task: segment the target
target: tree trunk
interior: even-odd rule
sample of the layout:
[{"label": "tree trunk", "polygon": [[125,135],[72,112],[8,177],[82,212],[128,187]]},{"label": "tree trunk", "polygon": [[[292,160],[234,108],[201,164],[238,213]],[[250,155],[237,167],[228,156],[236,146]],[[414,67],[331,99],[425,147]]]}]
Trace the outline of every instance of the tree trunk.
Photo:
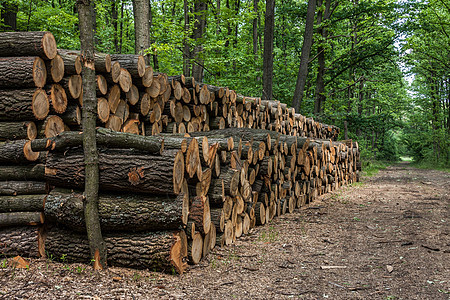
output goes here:
[{"label": "tree trunk", "polygon": [[38,194],[34,195],[29,195],[7,196],[0,196],[0,212],[12,212],[29,211],[27,212],[36,211],[43,211],[44,207],[44,203],[46,198],[46,194]]},{"label": "tree trunk", "polygon": [[[323,37],[318,48],[318,68],[316,82],[315,102],[314,109],[314,114],[318,115],[322,113],[325,100],[326,100],[325,91],[324,75],[325,73],[325,48],[322,44],[326,42],[326,39],[328,34],[324,24],[330,17],[330,10],[331,0],[325,0],[325,10],[322,14],[322,10],[318,11],[317,19],[317,23],[319,27],[318,33]],[[322,0],[318,0],[317,6],[322,6]]]},{"label": "tree trunk", "polygon": [[48,187],[46,183],[41,181],[0,181],[0,195],[13,195],[36,194],[46,194],[48,191]]},{"label": "tree trunk", "polygon": [[[177,273],[183,273],[187,266],[185,262],[186,258],[187,240],[184,232],[177,232],[163,231],[161,232],[133,233],[117,233],[105,235],[104,241],[108,252],[108,257],[107,261],[109,265],[131,268],[146,269],[171,273],[175,270]],[[54,257],[60,257],[65,254],[67,262],[76,262],[89,263],[91,259],[89,245],[85,235],[71,232],[54,227],[47,232],[47,236],[45,242],[45,251]]]},{"label": "tree trunk", "polygon": [[145,63],[149,64],[149,56],[145,53],[150,47],[150,36],[149,19],[150,19],[149,12],[150,14],[149,0],[133,0],[134,25],[135,29],[135,53],[141,55],[145,57]]},{"label": "tree trunk", "polygon": [[27,140],[17,140],[13,141],[5,142],[0,142],[0,164],[26,164],[38,160],[40,153],[38,152],[33,152],[31,149],[31,141]]},{"label": "tree trunk", "polygon": [[48,114],[50,106],[47,94],[44,90],[32,88],[31,89],[11,90],[0,90],[0,120],[5,121],[28,121],[36,119],[41,120],[46,118]]},{"label": "tree trunk", "polygon": [[197,82],[202,82],[204,69],[203,67],[204,61],[202,57],[203,47],[201,40],[205,32],[206,26],[206,21],[207,5],[206,0],[194,0],[194,14],[195,18],[192,38],[195,39],[196,44],[194,48],[193,55],[194,62],[192,66],[192,75]]},{"label": "tree trunk", "polygon": [[20,226],[14,227],[0,228],[0,246],[2,255],[11,256],[16,256],[18,255],[26,257],[30,257],[34,258],[39,257],[38,240],[38,228],[34,226]]},{"label": "tree trunk", "polygon": [[5,166],[0,166],[0,180],[5,181],[14,180],[18,181],[33,180],[43,180],[45,173],[45,168],[43,164],[39,164],[35,165]]},{"label": "tree trunk", "polygon": [[[108,148],[123,148],[128,147],[155,154],[163,154],[164,145],[164,139],[159,136],[155,136],[145,137],[127,133],[117,132],[103,128],[98,128],[96,136],[97,144],[105,146]],[[78,132],[71,131],[73,132],[65,132],[48,139],[36,139],[31,142],[31,146],[34,151],[42,151],[57,150],[61,151],[67,148],[81,146],[83,142],[83,136]],[[178,147],[181,147],[182,138],[179,138],[180,143]]]},{"label": "tree trunk", "polygon": [[52,33],[48,32],[3,32],[0,36],[0,56],[38,56],[44,59],[49,60],[53,59],[57,54],[57,47],[55,39]]},{"label": "tree trunk", "polygon": [[44,214],[41,212],[12,212],[10,213],[0,213],[0,227],[22,226],[44,224]]},{"label": "tree trunk", "polygon": [[[184,176],[184,162],[183,155],[180,150],[167,150],[161,156],[148,154],[127,149],[102,149],[99,156],[100,177],[99,184],[100,189],[106,191],[127,191],[131,192],[173,196],[179,193]],[[49,152],[46,163],[46,178],[48,182],[58,186],[65,186],[71,188],[79,188],[83,186],[85,181],[83,156],[78,149],[70,149],[63,153],[57,152]]]},{"label": "tree trunk", "polygon": [[189,29],[189,15],[188,0],[184,0],[183,4],[184,16],[184,29],[183,50],[183,75],[187,77],[187,76],[191,76],[190,69],[190,59],[191,55],[190,52],[190,48],[187,33],[188,35]]},{"label": "tree trunk", "polygon": [[273,75],[273,52],[274,30],[274,20],[275,0],[267,0],[266,3],[265,24],[264,33],[264,43],[263,66],[263,89],[262,98],[271,100],[273,97],[272,87]]},{"label": "tree trunk", "polygon": [[4,2],[2,3],[3,9],[1,10],[0,19],[4,20],[2,28],[2,31],[16,31],[17,29],[17,19],[18,5],[14,3],[10,3]]},{"label": "tree trunk", "polygon": [[101,269],[106,266],[107,257],[106,246],[102,236],[98,212],[98,185],[99,179],[98,156],[96,142],[96,116],[97,106],[95,73],[93,24],[94,22],[92,14],[92,3],[88,0],[78,0],[77,4],[79,15],[79,22],[81,49],[81,57],[83,65],[82,73],[83,79],[83,125],[83,141],[85,174],[86,178],[85,183],[85,193],[84,212],[86,223],[87,234],[89,242],[90,258],[94,258],[94,269]]},{"label": "tree trunk", "polygon": [[27,56],[25,57],[0,57],[0,88],[17,88],[44,87],[47,81],[47,73],[45,63],[40,57]]},{"label": "tree trunk", "polygon": [[[181,193],[177,196],[157,196],[134,194],[99,194],[99,214],[102,232],[110,232],[131,231],[136,232],[143,231],[174,230],[179,228],[182,224],[182,214],[184,194]],[[45,213],[47,222],[54,222],[61,224],[65,227],[77,232],[85,232],[85,221],[83,213],[83,196],[80,192],[76,192],[69,190],[57,189],[50,192],[45,203]]]},{"label": "tree trunk", "polygon": [[301,58],[297,81],[292,103],[292,107],[294,108],[296,112],[300,112],[308,72],[308,65],[311,47],[313,39],[314,13],[315,15],[316,0],[308,0],[308,4],[304,37],[302,49],[301,54]]},{"label": "tree trunk", "polygon": [[36,136],[37,130],[34,122],[26,121],[18,122],[0,122],[0,141],[11,140],[24,139],[28,139],[33,140]]}]

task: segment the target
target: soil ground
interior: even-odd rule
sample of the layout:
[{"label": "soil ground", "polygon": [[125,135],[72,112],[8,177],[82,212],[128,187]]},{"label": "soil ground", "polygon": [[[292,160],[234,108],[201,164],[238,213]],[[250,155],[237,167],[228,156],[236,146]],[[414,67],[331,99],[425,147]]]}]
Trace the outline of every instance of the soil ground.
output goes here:
[{"label": "soil ground", "polygon": [[235,245],[215,250],[198,265],[191,267],[187,273],[177,276],[112,267],[97,274],[91,268],[80,264],[67,264],[46,260],[31,260],[30,269],[16,269],[0,266],[0,298],[9,299],[250,299],[282,299],[286,298],[323,299],[450,299],[450,174],[438,171],[415,169],[406,164],[399,164],[380,171],[375,177],[363,178],[362,182],[326,195],[302,209],[275,219],[269,224],[256,228],[248,235],[239,239]]}]

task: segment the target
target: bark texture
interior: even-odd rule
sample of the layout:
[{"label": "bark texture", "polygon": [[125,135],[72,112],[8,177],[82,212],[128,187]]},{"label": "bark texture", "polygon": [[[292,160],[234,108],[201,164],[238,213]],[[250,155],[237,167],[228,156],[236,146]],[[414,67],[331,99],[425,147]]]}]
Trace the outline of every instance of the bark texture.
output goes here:
[{"label": "bark texture", "polygon": [[[118,232],[131,231],[135,232],[142,231],[173,230],[178,229],[182,224],[182,214],[183,194],[172,197],[159,197],[147,195],[131,194],[99,194],[99,214],[102,232]],[[85,232],[85,222],[83,212],[83,195],[79,192],[73,192],[70,190],[56,189],[49,194],[45,203],[45,213],[47,222],[55,222],[73,230],[79,232]]]}]

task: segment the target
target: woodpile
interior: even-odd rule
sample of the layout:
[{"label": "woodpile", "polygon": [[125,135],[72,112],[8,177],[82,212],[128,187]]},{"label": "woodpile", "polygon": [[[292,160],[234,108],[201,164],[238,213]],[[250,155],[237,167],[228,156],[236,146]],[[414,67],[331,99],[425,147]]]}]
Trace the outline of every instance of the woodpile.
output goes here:
[{"label": "woodpile", "polygon": [[[265,224],[277,216],[291,212],[321,195],[358,180],[360,165],[358,144],[351,141],[337,141],[339,128],[306,118],[280,102],[241,95],[227,88],[198,83],[192,77],[174,76],[154,72],[141,56],[96,54],[95,65],[97,76],[98,118],[97,138],[100,176],[99,215],[108,251],[108,265],[114,265],[182,273],[187,267],[187,263],[196,264],[217,245],[229,245],[256,226]],[[47,32],[21,32],[0,35],[0,200],[0,247],[6,255],[44,256],[48,253],[58,257],[65,256],[68,261],[89,262],[89,249],[85,230],[83,210],[84,164],[81,127],[82,85],[80,52],[57,49],[53,36]]]}]

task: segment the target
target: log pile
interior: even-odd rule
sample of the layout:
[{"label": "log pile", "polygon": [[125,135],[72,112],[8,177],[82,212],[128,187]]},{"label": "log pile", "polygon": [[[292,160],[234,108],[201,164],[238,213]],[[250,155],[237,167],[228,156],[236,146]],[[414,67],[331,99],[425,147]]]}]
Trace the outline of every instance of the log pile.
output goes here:
[{"label": "log pile", "polygon": [[[359,154],[358,144],[351,141],[336,142],[340,129],[306,118],[280,102],[241,95],[227,88],[198,83],[192,77],[174,76],[154,72],[141,56],[96,54],[95,65],[97,76],[98,116],[97,140],[99,155],[100,183],[99,209],[101,224],[108,250],[108,264],[113,265],[183,273],[188,263],[196,264],[217,245],[229,245],[253,228],[314,200],[318,196],[358,180]],[[0,181],[0,243],[6,254],[23,254],[65,256],[68,261],[90,262],[83,214],[84,163],[81,127],[82,87],[80,52],[57,49],[53,36],[47,32],[1,34],[0,42]]]}]

